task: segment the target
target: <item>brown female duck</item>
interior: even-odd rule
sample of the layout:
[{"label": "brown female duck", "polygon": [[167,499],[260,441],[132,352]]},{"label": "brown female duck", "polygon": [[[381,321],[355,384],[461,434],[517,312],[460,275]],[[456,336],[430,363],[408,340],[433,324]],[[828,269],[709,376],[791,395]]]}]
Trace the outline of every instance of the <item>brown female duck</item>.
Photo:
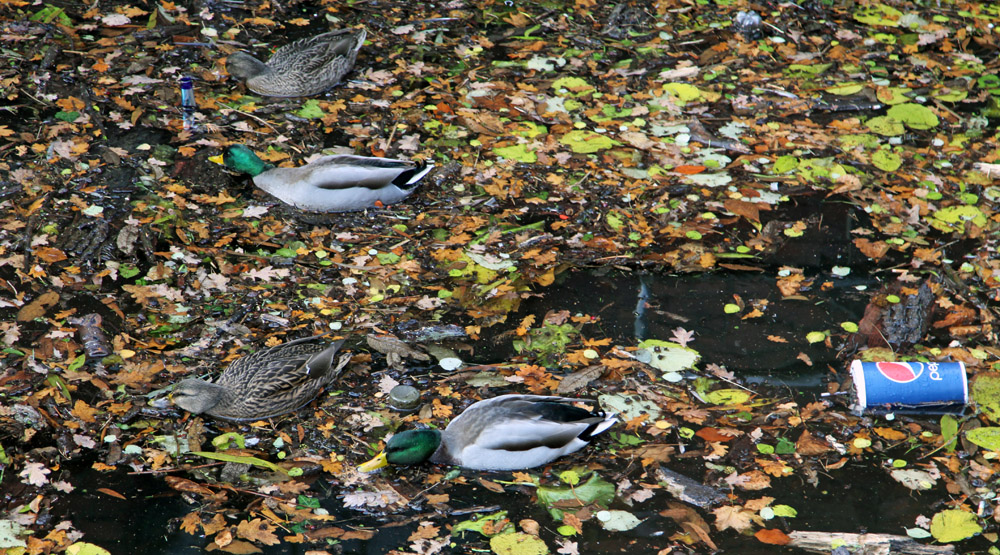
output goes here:
[{"label": "brown female duck", "polygon": [[285,97],[308,96],[318,94],[336,85],[351,70],[366,36],[366,30],[344,29],[325,33],[293,42],[278,49],[265,63],[245,52],[237,52],[227,57],[226,68],[230,76],[245,82],[249,89],[264,96]]},{"label": "brown female duck", "polygon": [[170,397],[176,405],[192,413],[204,413],[221,418],[240,421],[264,419],[293,411],[309,403],[330,383],[337,377],[350,358],[346,355],[335,365],[335,356],[344,340],[329,343],[317,336],[300,339],[258,351],[234,361],[214,383],[192,378],[181,380]]}]

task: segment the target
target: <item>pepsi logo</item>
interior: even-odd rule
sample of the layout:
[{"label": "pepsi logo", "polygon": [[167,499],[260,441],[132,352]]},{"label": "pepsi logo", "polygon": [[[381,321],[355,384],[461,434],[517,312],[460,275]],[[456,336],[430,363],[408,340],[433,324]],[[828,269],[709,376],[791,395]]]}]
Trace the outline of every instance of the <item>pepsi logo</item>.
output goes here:
[{"label": "pepsi logo", "polygon": [[925,366],[921,363],[876,362],[876,366],[879,372],[887,379],[893,382],[900,383],[909,383],[919,378]]}]

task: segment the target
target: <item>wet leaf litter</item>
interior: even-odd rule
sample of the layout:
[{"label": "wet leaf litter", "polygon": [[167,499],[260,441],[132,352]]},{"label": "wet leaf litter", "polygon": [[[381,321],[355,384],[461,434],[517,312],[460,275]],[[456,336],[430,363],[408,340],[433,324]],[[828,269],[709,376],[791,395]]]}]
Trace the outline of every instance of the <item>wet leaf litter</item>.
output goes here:
[{"label": "wet leaf litter", "polygon": [[[946,5],[931,19],[916,5],[802,5],[766,13],[668,3],[459,3],[443,8],[402,3],[352,4],[328,2],[197,6],[181,2],[139,6],[118,2],[87,7],[9,2],[0,9],[9,64],[0,76],[8,107],[0,113],[3,373],[0,377],[0,459],[5,503],[0,543],[8,552],[116,551],[123,541],[77,525],[88,517],[60,507],[66,498],[144,511],[137,484],[159,484],[183,510],[162,525],[186,545],[237,552],[282,552],[304,543],[316,550],[358,552],[384,541],[399,553],[435,553],[464,548],[509,553],[640,551],[651,553],[815,549],[868,542],[912,552],[988,549],[996,539],[994,514],[997,263],[996,101],[996,13],[988,4]],[[489,473],[426,464],[367,476],[355,470],[403,429],[444,427],[475,403],[508,394],[555,395],[592,400],[621,419],[588,447],[533,468]],[[189,414],[168,402],[174,385],[187,377],[214,381],[226,367],[277,346],[321,334],[344,341],[345,367],[319,394],[291,414],[246,423]],[[363,211],[301,211],[209,160],[239,143],[278,169],[306,167],[323,152],[435,167],[401,197],[370,196]],[[365,41],[316,97],[271,98],[227,75],[227,61],[245,52],[274,61],[281,46],[346,28]],[[942,411],[909,413],[899,404],[851,411],[853,360],[964,364],[970,401]],[[752,329],[767,328],[750,352],[792,351],[785,363],[805,371],[823,364],[824,390],[806,395],[778,387],[749,386],[741,368],[706,349],[707,314],[723,322],[734,346]],[[653,290],[666,273],[768,275],[767,293],[736,288],[723,297],[691,296],[685,310],[671,313]],[[879,496],[911,491],[918,503],[824,525],[815,514],[852,484],[874,484]],[[567,304],[562,282],[581,267],[591,269],[584,303]],[[785,325],[774,317],[792,303],[821,305],[821,317]],[[654,275],[634,290],[615,289],[606,271]],[[612,332],[611,307],[625,301],[635,330]],[[400,384],[420,393],[412,410],[391,401]],[[867,297],[859,311],[836,306],[851,294]]]}]

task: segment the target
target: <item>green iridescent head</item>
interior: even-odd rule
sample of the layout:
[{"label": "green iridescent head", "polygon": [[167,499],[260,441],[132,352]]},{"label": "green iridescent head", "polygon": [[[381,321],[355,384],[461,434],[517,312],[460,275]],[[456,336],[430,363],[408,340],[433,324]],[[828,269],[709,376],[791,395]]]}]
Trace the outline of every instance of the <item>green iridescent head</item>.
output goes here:
[{"label": "green iridescent head", "polygon": [[389,465],[410,465],[417,464],[427,461],[433,455],[440,445],[441,441],[441,432],[437,430],[427,429],[411,430],[398,433],[387,442],[385,450],[377,457],[361,465],[359,469],[364,472],[370,472]]},{"label": "green iridescent head", "polygon": [[247,146],[238,144],[229,146],[223,156],[224,164],[229,168],[241,172],[246,173],[254,177],[274,167],[274,166],[263,161]]}]

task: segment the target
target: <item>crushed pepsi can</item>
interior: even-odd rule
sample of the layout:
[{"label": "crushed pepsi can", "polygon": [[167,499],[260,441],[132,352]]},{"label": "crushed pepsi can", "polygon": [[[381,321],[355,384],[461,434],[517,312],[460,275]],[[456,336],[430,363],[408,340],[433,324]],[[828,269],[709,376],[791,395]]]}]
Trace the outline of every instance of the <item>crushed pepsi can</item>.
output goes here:
[{"label": "crushed pepsi can", "polygon": [[859,409],[863,410],[870,407],[909,408],[938,407],[950,405],[965,405],[968,400],[968,385],[965,368],[963,362],[865,362],[854,360],[850,369]]}]

